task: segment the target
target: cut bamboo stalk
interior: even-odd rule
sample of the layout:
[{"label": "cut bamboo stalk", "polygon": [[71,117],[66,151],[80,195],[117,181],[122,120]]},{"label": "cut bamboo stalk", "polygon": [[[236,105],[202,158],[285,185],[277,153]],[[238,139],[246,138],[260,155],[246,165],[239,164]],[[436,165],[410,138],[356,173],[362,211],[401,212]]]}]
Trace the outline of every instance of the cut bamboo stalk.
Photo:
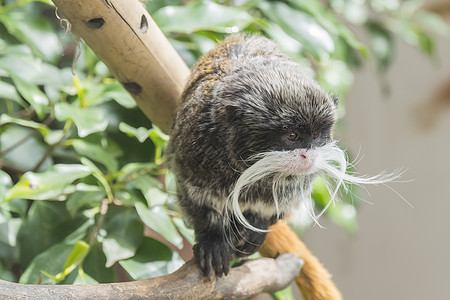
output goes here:
[{"label": "cut bamboo stalk", "polygon": [[105,0],[101,1],[71,0],[53,0],[58,10],[60,17],[68,20],[71,25],[72,32],[83,39],[87,44],[105,64],[131,95],[141,109],[149,119],[166,133],[170,132],[179,99],[189,73],[189,69],[177,53],[143,6],[139,1]]}]

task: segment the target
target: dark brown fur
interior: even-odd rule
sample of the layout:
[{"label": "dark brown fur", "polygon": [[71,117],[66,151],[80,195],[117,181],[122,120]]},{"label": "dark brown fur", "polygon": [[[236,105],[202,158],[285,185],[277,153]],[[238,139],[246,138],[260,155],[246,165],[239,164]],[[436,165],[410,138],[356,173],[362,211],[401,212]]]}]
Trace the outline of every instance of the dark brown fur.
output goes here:
[{"label": "dark brown fur", "polygon": [[[177,178],[180,204],[195,230],[197,242],[193,250],[206,275],[227,273],[229,261],[234,257],[248,255],[256,251],[264,240],[265,234],[250,230],[238,222],[226,202],[237,180],[244,170],[254,162],[250,159],[253,155],[265,152],[317,147],[327,142],[331,137],[331,131],[335,118],[335,103],[314,81],[303,74],[298,65],[292,62],[268,39],[257,36],[246,37],[238,35],[228,38],[199,60],[194,67],[184,92],[169,146],[170,165]],[[240,199],[241,203],[247,203],[243,213],[246,219],[255,227],[266,229],[276,221],[277,217],[270,189],[270,177],[248,193],[246,199]],[[294,131],[300,137],[294,142],[287,141],[286,136]],[[290,207],[286,207],[278,217],[283,216]],[[315,136],[319,131],[320,137]]]}]

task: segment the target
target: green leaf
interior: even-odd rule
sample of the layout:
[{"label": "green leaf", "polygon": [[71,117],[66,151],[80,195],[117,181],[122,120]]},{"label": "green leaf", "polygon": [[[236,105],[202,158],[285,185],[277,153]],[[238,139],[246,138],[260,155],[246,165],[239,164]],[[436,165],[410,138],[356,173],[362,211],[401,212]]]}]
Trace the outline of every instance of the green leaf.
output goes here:
[{"label": "green leaf", "polygon": [[162,184],[154,177],[147,175],[137,175],[136,179],[130,182],[127,186],[129,189],[134,187],[140,190],[144,196],[147,201],[149,207],[158,205],[162,205],[166,203],[168,199],[168,195],[162,191]]},{"label": "green leaf", "polygon": [[[356,210],[354,206],[350,204],[338,201],[333,202],[328,208],[326,213],[329,218],[334,222],[340,226],[344,227],[349,233],[353,234],[357,232]],[[326,207],[330,200],[331,200],[331,196],[325,184],[322,179],[318,178],[313,182],[313,188],[312,197],[316,203],[321,207]]]},{"label": "green leaf", "polygon": [[183,5],[184,1],[185,0],[173,0],[169,2],[164,0],[152,0],[154,1],[149,1],[143,2],[143,3],[149,12],[152,14],[161,8],[170,5],[168,4],[175,5]]},{"label": "green leaf", "polygon": [[64,243],[72,244],[86,238],[89,231],[91,230],[95,223],[93,215],[88,218],[83,214],[81,214],[64,221],[63,223],[54,230],[55,235],[63,238]]},{"label": "green leaf", "polygon": [[12,185],[12,181],[10,177],[7,173],[0,169],[0,203],[3,202],[5,193],[9,190]]},{"label": "green leaf", "polygon": [[416,22],[406,18],[400,18],[402,19],[397,19],[392,22],[393,26],[398,33],[403,39],[405,41],[409,44],[413,46],[418,48],[428,54],[432,54],[434,52],[435,46],[434,42],[431,38],[429,34],[425,32],[423,28]]},{"label": "green leaf", "polygon": [[0,99],[2,98],[4,99],[11,100],[17,103],[23,107],[27,105],[22,99],[16,90],[14,86],[10,84],[0,80]]},{"label": "green leaf", "polygon": [[150,131],[149,136],[152,141],[156,147],[162,147],[166,145],[169,140],[169,136],[165,134],[155,125],[154,124],[152,128]]},{"label": "green leaf", "polygon": [[17,236],[20,228],[22,224],[22,220],[17,218],[10,218],[12,219],[1,221],[0,222],[0,242],[2,242],[12,247],[15,247],[17,242]]},{"label": "green leaf", "polygon": [[440,15],[427,11],[421,10],[423,11],[418,11],[415,16],[415,18],[421,25],[425,30],[433,31],[438,33],[439,34],[444,35],[448,34],[450,28],[449,26]]},{"label": "green leaf", "polygon": [[62,47],[49,19],[37,14],[31,14],[21,8],[17,8],[0,15],[0,22],[4,24],[10,34],[31,48],[35,54],[49,61],[56,62],[62,53]]},{"label": "green leaf", "polygon": [[33,259],[31,263],[27,268],[19,279],[19,283],[28,284],[53,284],[56,282],[48,277],[44,276],[42,272],[49,274],[55,274],[59,272],[63,268],[68,256],[69,256],[72,251],[74,246],[69,244],[60,243],[53,246],[41,253]]},{"label": "green leaf", "polygon": [[[23,219],[25,218],[28,210],[28,205],[29,207],[27,200],[23,199],[17,199],[17,198],[11,200],[7,202],[1,203],[0,204],[1,207],[10,212],[12,212],[16,213]],[[0,202],[1,202],[1,196],[0,198]]]},{"label": "green leaf", "polygon": [[29,209],[28,214],[20,230],[18,238],[18,243],[20,246],[20,262],[25,268],[36,255],[52,246],[53,244],[61,242],[70,230],[57,231],[62,229],[63,224],[69,220],[70,225],[70,217],[65,208],[64,204],[59,202],[34,201]]},{"label": "green leaf", "polygon": [[[31,129],[19,126],[10,125],[0,133],[0,151],[4,151],[9,148],[13,150],[8,152],[2,157],[2,160],[14,166],[19,169],[26,170],[34,169],[36,165],[44,156],[48,149],[48,146],[44,144],[40,138],[36,137]],[[39,170],[44,170],[54,163],[51,157],[47,157],[47,158]],[[29,153],[31,148],[33,151],[32,155]]]},{"label": "green leaf", "polygon": [[74,147],[76,152],[83,156],[85,156],[93,160],[101,163],[112,173],[116,171],[118,167],[118,163],[116,159],[108,152],[102,147],[98,145],[86,142],[86,141],[77,139],[79,140],[71,140],[67,142]]},{"label": "green leaf", "polygon": [[119,261],[120,264],[134,280],[139,280],[161,276],[168,274],[173,272],[183,265],[183,260],[178,255],[165,245],[153,239],[145,237],[135,256],[126,260]]},{"label": "green leaf", "polygon": [[273,23],[269,23],[265,30],[272,40],[274,40],[280,47],[283,51],[289,54],[294,55],[298,54],[302,49],[302,44],[298,41],[289,35],[277,24]]},{"label": "green leaf", "polygon": [[126,179],[128,176],[131,179],[137,178],[139,172],[140,173],[150,173],[151,175],[151,171],[158,171],[157,165],[155,163],[151,162],[152,163],[129,163],[124,166],[119,172],[119,175],[117,179],[118,181],[122,181]]},{"label": "green leaf", "polygon": [[66,279],[67,276],[80,265],[87,254],[90,248],[90,247],[86,242],[82,241],[78,241],[74,246],[72,251],[69,255],[64,265],[64,270],[55,275],[52,275],[45,271],[41,270],[42,273],[48,277],[56,282],[60,282]]},{"label": "green leaf", "polygon": [[242,9],[217,4],[211,1],[197,1],[185,6],[166,6],[155,12],[152,16],[163,32],[191,33],[196,31],[205,30],[224,33],[230,33],[237,32],[250,25],[253,21],[253,17]]},{"label": "green leaf", "polygon": [[77,179],[80,178],[85,177],[92,173],[92,170],[86,166],[73,164],[70,165],[66,164],[56,164],[48,170],[42,173],[27,172],[20,178],[19,182],[10,189],[5,196],[4,201],[8,201],[14,198],[23,198],[37,200],[46,200],[53,199],[61,194],[67,186]]},{"label": "green leaf", "polygon": [[37,86],[33,84],[23,80],[15,75],[10,74],[11,78],[12,78],[15,85],[20,94],[26,99],[35,110],[38,117],[42,120],[47,112],[49,101],[47,97]]},{"label": "green leaf", "polygon": [[335,204],[330,206],[327,212],[327,215],[333,222],[346,229],[348,233],[352,234],[356,234],[357,230],[358,230],[358,226],[356,218],[356,209],[353,205],[341,202],[336,202]]},{"label": "green leaf", "polygon": [[395,53],[393,39],[391,33],[379,23],[374,22],[370,22],[366,25],[370,36],[370,40],[373,52],[377,60],[379,69],[381,71],[385,70],[387,66],[391,63],[394,53]]},{"label": "green leaf", "polygon": [[89,251],[90,247],[87,243],[83,241],[78,241],[75,245],[72,251],[68,257],[64,265],[64,270],[63,272],[66,276],[76,268],[83,260]]},{"label": "green leaf", "polygon": [[69,119],[75,122],[77,127],[79,136],[84,137],[92,133],[97,132],[102,132],[107,128],[108,124],[108,120],[105,118],[104,111],[98,107],[80,107],[75,103],[71,104],[65,103],[57,103],[55,106],[55,115],[58,121],[64,121]]},{"label": "green leaf", "polygon": [[149,137],[151,130],[143,127],[135,128],[123,122],[122,121],[119,125],[119,130],[125,133],[129,136],[133,136],[135,137],[142,143]]},{"label": "green leaf", "polygon": [[185,43],[174,39],[169,38],[168,37],[169,41],[176,51],[187,65],[191,68],[195,63],[197,61],[198,57],[195,52],[194,45]]},{"label": "green leaf", "polygon": [[77,276],[74,281],[73,284],[97,284],[100,283],[84,272],[82,268],[80,268],[79,267]]},{"label": "green leaf", "polygon": [[122,106],[129,109],[136,107],[137,105],[133,98],[131,96],[123,87],[120,83],[115,80],[114,82],[108,83],[104,86],[105,88],[104,92],[103,97],[108,97],[113,99]]},{"label": "green leaf", "polygon": [[331,196],[325,184],[321,178],[318,178],[314,180],[313,185],[313,190],[311,195],[315,202],[321,206],[319,207],[326,207],[326,206],[329,202],[331,200]]},{"label": "green leaf", "polygon": [[143,201],[143,197],[133,191],[121,190],[116,190],[115,193],[115,197],[114,202],[121,206],[128,207],[134,207],[134,204],[137,202]]},{"label": "green leaf", "polygon": [[10,116],[6,114],[2,114],[0,117],[0,125],[9,124],[7,123],[12,123],[26,127],[36,129],[45,137],[49,134],[50,130],[47,126],[41,123],[38,123],[33,121],[16,118]]},{"label": "green leaf", "polygon": [[149,208],[142,203],[138,202],[135,206],[141,220],[149,227],[158,233],[162,236],[169,242],[180,249],[183,247],[183,242],[182,238],[178,232],[171,219],[165,210],[161,206],[157,206]]},{"label": "green leaf", "polygon": [[435,43],[431,37],[427,33],[420,31],[421,32],[417,32],[418,44],[420,49],[426,53],[429,54],[433,54],[435,49]]},{"label": "green leaf", "polygon": [[317,79],[325,90],[333,91],[333,93],[340,95],[345,95],[345,94],[353,84],[354,78],[353,74],[346,64],[343,61],[331,59],[321,64],[321,71]]},{"label": "green leaf", "polygon": [[106,232],[106,235],[102,243],[104,252],[106,257],[106,267],[111,267],[116,262],[134,256],[142,240],[143,232],[143,226],[134,210],[130,209],[126,209],[117,213],[112,217],[107,219],[104,228]]},{"label": "green leaf", "polygon": [[176,226],[178,230],[188,242],[192,245],[196,244],[195,243],[195,233],[193,229],[187,227],[183,219],[182,218],[174,217],[172,219],[173,222]]},{"label": "green leaf", "polygon": [[327,31],[310,15],[295,9],[281,2],[271,2],[263,1],[259,7],[266,16],[272,21],[277,24],[289,35],[299,41],[306,50],[318,58],[324,53],[328,54],[333,52],[335,48],[333,39]]},{"label": "green leaf", "polygon": [[65,131],[61,129],[62,130],[50,130],[50,131],[44,138],[46,143],[49,145],[57,144],[64,140],[66,133]]},{"label": "green leaf", "polygon": [[112,202],[114,201],[114,197],[112,189],[110,184],[108,180],[105,176],[97,167],[93,162],[88,159],[84,157],[81,157],[80,160],[82,164],[88,167],[93,171],[93,175],[103,187],[109,201]]},{"label": "green leaf", "polygon": [[105,268],[106,260],[105,255],[101,249],[99,245],[92,247],[85,259],[82,266],[84,271],[87,275],[95,280],[100,283],[108,283],[115,282],[115,276],[113,268]]},{"label": "green leaf", "polygon": [[11,271],[7,270],[7,268],[4,268],[2,264],[0,262],[0,280],[6,280],[4,281],[14,282],[16,280],[15,277]]},{"label": "green leaf", "polygon": [[[344,24],[337,20],[335,16],[329,8],[325,8],[323,4],[319,1],[311,1],[291,0],[290,3],[304,11],[307,12],[316,19],[318,23],[326,29],[331,35],[335,36],[339,36],[349,45],[355,49],[360,51],[364,58],[368,58],[368,52],[366,48],[362,43],[358,41],[353,33]],[[348,6],[355,7],[354,3]],[[361,15],[362,19],[366,16]]]},{"label": "green leaf", "polygon": [[319,1],[307,1],[295,0],[291,0],[287,2],[292,5],[292,6],[301,10],[302,11],[306,12],[315,18],[329,33],[334,35],[338,34],[337,29],[335,26],[336,19],[334,15],[332,14],[330,10],[326,9],[323,4]]},{"label": "green leaf", "polygon": [[[72,76],[70,68],[59,69],[55,66],[46,63],[41,60],[36,58],[29,54],[23,53],[19,53],[20,50],[16,47],[8,47],[6,53],[0,53],[0,70],[6,71],[10,77],[14,77],[29,84],[50,86],[57,89],[61,89],[69,87],[72,85]],[[5,49],[0,48],[0,52]]]},{"label": "green leaf", "polygon": [[89,186],[81,183],[76,185],[76,192],[69,196],[66,202],[66,207],[69,213],[73,216],[78,212],[78,210],[84,206],[93,207],[100,207],[102,200],[107,196],[104,190],[97,186]]}]

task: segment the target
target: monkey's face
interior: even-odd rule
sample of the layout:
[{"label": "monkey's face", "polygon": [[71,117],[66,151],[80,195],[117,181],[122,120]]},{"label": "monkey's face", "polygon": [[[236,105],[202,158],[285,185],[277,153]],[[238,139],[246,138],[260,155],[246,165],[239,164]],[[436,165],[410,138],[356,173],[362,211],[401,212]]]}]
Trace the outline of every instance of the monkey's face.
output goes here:
[{"label": "monkey's face", "polygon": [[235,155],[248,166],[255,162],[258,155],[269,152],[278,151],[292,152],[290,172],[311,172],[317,155],[317,149],[331,142],[332,130],[335,120],[336,101],[326,93],[311,79],[304,75],[296,64],[286,61],[263,61],[255,60],[239,66],[225,81],[222,88],[217,95],[222,103],[227,107],[229,136],[229,141]]}]

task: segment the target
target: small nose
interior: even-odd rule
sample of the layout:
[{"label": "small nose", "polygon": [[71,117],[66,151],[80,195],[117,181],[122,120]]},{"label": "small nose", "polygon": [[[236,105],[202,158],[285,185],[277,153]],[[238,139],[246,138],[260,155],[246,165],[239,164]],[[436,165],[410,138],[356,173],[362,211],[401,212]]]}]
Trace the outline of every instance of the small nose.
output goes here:
[{"label": "small nose", "polygon": [[306,157],[308,156],[304,153],[301,153],[301,157],[304,159],[308,158]]}]

